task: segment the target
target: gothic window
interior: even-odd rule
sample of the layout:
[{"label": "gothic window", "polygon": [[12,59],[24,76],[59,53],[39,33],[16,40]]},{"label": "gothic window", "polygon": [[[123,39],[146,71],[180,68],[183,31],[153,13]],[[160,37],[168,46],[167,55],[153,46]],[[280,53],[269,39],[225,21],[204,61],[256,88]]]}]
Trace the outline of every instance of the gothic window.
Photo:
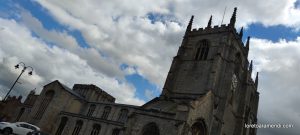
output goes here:
[{"label": "gothic window", "polygon": [[254,98],[253,92],[252,94],[251,92],[250,101],[251,102],[253,102]]},{"label": "gothic window", "polygon": [[120,129],[115,128],[112,133],[112,135],[119,135],[120,131]]},{"label": "gothic window", "polygon": [[150,123],[144,126],[142,131],[142,135],[159,135],[159,129],[157,125],[153,122]]},{"label": "gothic window", "polygon": [[76,124],[72,133],[72,135],[78,135],[82,127],[83,123],[83,121],[79,120],[77,120]]},{"label": "gothic window", "polygon": [[111,110],[111,107],[109,106],[105,106],[104,109],[103,113],[101,118],[103,119],[107,119]]},{"label": "gothic window", "polygon": [[126,109],[122,109],[120,112],[118,120],[120,122],[125,122],[127,120],[128,110]]},{"label": "gothic window", "polygon": [[237,74],[238,76],[239,72],[240,68],[239,68],[242,63],[241,54],[239,53],[237,53],[235,57],[235,66],[234,70],[235,74]]},{"label": "gothic window", "polygon": [[44,98],[43,98],[39,107],[34,117],[36,119],[41,119],[42,116],[47,108],[49,104],[53,98],[55,93],[53,92],[55,91],[50,90],[52,91],[47,91],[45,94]]},{"label": "gothic window", "polygon": [[94,124],[93,127],[93,128],[90,135],[99,135],[101,128],[102,127],[98,124]]},{"label": "gothic window", "polygon": [[92,116],[93,112],[95,111],[96,105],[95,104],[91,104],[88,111],[87,116]]},{"label": "gothic window", "polygon": [[16,119],[16,121],[20,121],[19,120],[23,114],[25,110],[25,108],[21,108],[19,113]]},{"label": "gothic window", "polygon": [[233,74],[232,78],[231,82],[232,80],[231,85],[231,89],[230,87],[231,91],[230,90],[231,95],[230,93],[229,103],[232,105],[235,92],[237,88],[238,84],[238,80],[236,75],[234,74]]},{"label": "gothic window", "polygon": [[236,75],[234,74],[233,73],[231,85],[231,89],[234,93],[236,91],[238,84],[238,80]]},{"label": "gothic window", "polygon": [[230,105],[234,104],[233,103],[234,93],[231,89],[230,93],[229,102]]},{"label": "gothic window", "polygon": [[196,50],[195,60],[206,60],[208,55],[209,49],[208,41],[207,40],[204,40],[200,41],[197,49]]},{"label": "gothic window", "polygon": [[192,125],[191,129],[192,131],[192,135],[206,135],[207,133],[206,125],[205,124],[203,120],[200,120],[196,122]]},{"label": "gothic window", "polygon": [[58,127],[56,132],[55,135],[61,135],[65,127],[68,120],[68,118],[66,117],[62,117],[60,122],[59,127]]}]

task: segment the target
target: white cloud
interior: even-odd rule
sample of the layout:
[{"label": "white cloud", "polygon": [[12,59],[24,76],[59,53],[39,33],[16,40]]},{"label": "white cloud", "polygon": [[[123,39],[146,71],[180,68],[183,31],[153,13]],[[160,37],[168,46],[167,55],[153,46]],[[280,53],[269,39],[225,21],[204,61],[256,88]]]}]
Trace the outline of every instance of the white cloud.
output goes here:
[{"label": "white cloud", "polygon": [[119,81],[100,72],[97,72],[88,65],[86,60],[68,50],[59,48],[56,46],[51,47],[46,44],[40,39],[32,36],[30,31],[25,27],[12,20],[0,19],[0,24],[6,29],[0,32],[0,54],[1,64],[0,62],[1,71],[0,72],[1,76],[7,76],[7,78],[1,78],[2,85],[10,86],[10,83],[14,81],[21,70],[14,70],[13,66],[20,61],[22,61],[34,68],[34,75],[29,77],[25,73],[19,81],[23,83],[15,87],[15,93],[27,93],[36,86],[42,86],[54,80],[58,79],[70,87],[76,83],[92,83],[97,85],[116,97],[118,102],[141,105],[145,102],[135,97],[135,88],[130,84],[125,81]]},{"label": "white cloud", "polygon": [[[251,50],[249,56],[250,59],[254,59],[255,70],[260,72],[259,85],[260,98],[258,120],[262,123],[269,123],[294,124],[294,126],[300,125],[300,111],[297,106],[300,101],[299,97],[300,93],[299,89],[300,85],[298,80],[300,73],[299,71],[300,67],[300,36],[296,40],[292,41],[281,40],[278,42],[273,42],[268,40],[262,39],[251,39]],[[273,135],[280,134],[294,134],[299,133],[299,129],[295,128],[290,129],[260,129],[258,132],[262,134],[273,133]]]},{"label": "white cloud", "polygon": [[[152,82],[161,87],[165,79],[161,76],[166,76],[168,68],[163,68],[169,66],[171,62],[171,58],[176,52],[178,44],[181,39],[176,37],[181,37],[182,27],[177,23],[168,21],[164,24],[160,22],[152,23],[146,16],[147,13],[151,11],[156,12],[167,13],[166,2],[150,3],[146,1],[134,2],[137,4],[144,4],[148,5],[146,9],[145,6],[140,6],[144,8],[131,8],[131,4],[127,2],[123,4],[118,4],[114,5],[114,2],[103,3],[96,1],[92,1],[89,3],[83,3],[81,4],[86,5],[75,11],[72,6],[77,7],[69,2],[64,3],[52,1],[53,2],[45,1],[38,1],[46,8],[47,8],[54,17],[63,24],[80,30],[87,41],[91,46],[104,53],[118,63],[125,63],[133,67],[137,67],[137,72]],[[117,6],[118,10],[111,10],[111,8],[104,10],[110,6]],[[96,9],[91,15],[90,9]],[[161,4],[161,6],[157,6],[157,4]],[[116,20],[112,19],[114,18],[119,18]],[[77,14],[72,14],[76,12]]]},{"label": "white cloud", "polygon": [[103,73],[111,77],[120,77],[124,75],[120,69],[119,70],[119,65],[108,58],[104,58],[96,49],[92,48],[83,48],[79,45],[74,37],[70,35],[65,31],[60,32],[55,30],[51,30],[49,31],[43,27],[42,23],[37,19],[32,16],[29,12],[22,10],[21,15],[22,23],[42,39],[48,42],[53,43],[57,46],[63,49],[65,49],[73,53],[77,54],[80,58],[85,59],[90,66],[95,70]]}]

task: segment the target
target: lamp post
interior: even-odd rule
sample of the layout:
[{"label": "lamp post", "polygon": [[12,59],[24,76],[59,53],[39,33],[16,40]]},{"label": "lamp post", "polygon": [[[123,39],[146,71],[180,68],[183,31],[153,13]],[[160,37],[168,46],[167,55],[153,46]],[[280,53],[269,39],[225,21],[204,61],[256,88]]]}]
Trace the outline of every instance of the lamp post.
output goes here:
[{"label": "lamp post", "polygon": [[20,65],[24,67],[23,68],[20,74],[13,84],[12,86],[4,98],[3,100],[4,102],[12,90],[15,85],[18,81],[21,76],[25,71],[26,69],[30,68],[31,70],[27,73],[30,75],[32,75],[33,71],[33,68],[30,66],[26,66],[25,63],[22,62],[18,63],[16,66],[15,64],[15,69],[18,69]]}]

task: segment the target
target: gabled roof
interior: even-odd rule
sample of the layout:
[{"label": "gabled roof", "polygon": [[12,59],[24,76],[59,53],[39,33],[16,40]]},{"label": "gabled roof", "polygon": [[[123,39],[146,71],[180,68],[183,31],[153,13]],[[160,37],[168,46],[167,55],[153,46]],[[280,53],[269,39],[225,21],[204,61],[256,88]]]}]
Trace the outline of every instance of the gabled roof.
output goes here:
[{"label": "gabled roof", "polygon": [[99,93],[101,93],[101,95],[105,95],[107,99],[108,97],[110,98],[114,100],[115,100],[115,96],[114,98],[113,96],[109,94],[105,91],[97,86],[93,84],[74,84],[73,88],[71,89],[74,91],[76,91],[78,89],[83,89],[94,90]]},{"label": "gabled roof", "polygon": [[61,83],[57,80],[54,81],[44,86],[45,87],[54,83],[55,83],[59,84],[62,88],[71,94],[83,100],[86,100],[84,97],[77,93],[73,90],[65,85]]},{"label": "gabled roof", "polygon": [[99,102],[87,102],[91,104],[97,104],[108,105],[115,106],[126,107],[138,109],[142,106],[133,105],[125,104],[118,103],[112,102],[111,102],[97,101]]}]

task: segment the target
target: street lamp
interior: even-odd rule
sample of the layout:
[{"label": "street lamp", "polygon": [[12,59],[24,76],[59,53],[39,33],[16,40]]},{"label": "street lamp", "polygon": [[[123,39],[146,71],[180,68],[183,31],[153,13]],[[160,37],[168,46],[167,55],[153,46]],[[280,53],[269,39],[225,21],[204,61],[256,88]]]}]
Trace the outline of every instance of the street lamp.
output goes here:
[{"label": "street lamp", "polygon": [[12,86],[4,98],[3,100],[4,102],[12,90],[15,85],[18,81],[21,76],[25,71],[26,69],[30,68],[30,72],[29,70],[28,74],[31,75],[33,74],[33,68],[30,66],[26,66],[25,63],[22,62],[18,63],[16,66],[15,64],[15,69],[18,69],[20,65],[24,67],[23,68],[20,74],[13,84]]}]

